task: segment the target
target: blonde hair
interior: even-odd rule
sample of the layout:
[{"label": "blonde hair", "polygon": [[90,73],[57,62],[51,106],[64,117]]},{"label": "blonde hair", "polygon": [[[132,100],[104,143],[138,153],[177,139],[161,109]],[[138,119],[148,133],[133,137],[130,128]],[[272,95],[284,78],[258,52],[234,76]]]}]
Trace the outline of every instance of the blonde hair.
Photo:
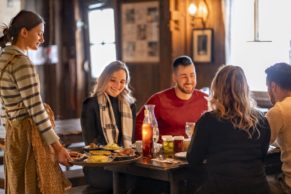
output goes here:
[{"label": "blonde hair", "polygon": [[[245,131],[249,136],[251,139],[256,131],[259,137],[260,133],[257,127],[259,120],[259,112],[255,110],[256,104],[254,100],[251,96],[249,88],[244,72],[241,67],[229,65],[220,68],[216,74],[211,84],[211,93],[209,99],[209,104],[210,108],[217,114],[219,118],[225,119],[230,121],[234,127]],[[251,131],[250,129],[255,129]]]},{"label": "blonde hair", "polygon": [[91,96],[96,96],[96,97],[101,94],[105,93],[106,87],[113,73],[120,70],[124,70],[126,74],[126,82],[124,90],[121,92],[120,96],[126,100],[129,104],[133,104],[135,102],[135,98],[132,96],[132,92],[130,88],[129,89],[130,78],[129,71],[126,65],[126,64],[121,61],[114,61],[105,67],[105,68],[102,72],[97,80],[93,90],[91,94]]}]

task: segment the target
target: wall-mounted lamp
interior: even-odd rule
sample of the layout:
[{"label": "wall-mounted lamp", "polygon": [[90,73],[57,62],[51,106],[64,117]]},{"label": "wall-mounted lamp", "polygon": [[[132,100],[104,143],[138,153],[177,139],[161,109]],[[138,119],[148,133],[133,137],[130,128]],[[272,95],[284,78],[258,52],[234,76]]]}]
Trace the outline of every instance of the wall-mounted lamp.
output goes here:
[{"label": "wall-mounted lamp", "polygon": [[204,29],[205,28],[207,19],[208,19],[208,6],[205,0],[200,0],[198,5],[198,9],[194,2],[190,3],[188,8],[188,12],[192,19],[192,25],[194,28],[194,24],[195,20],[199,19],[202,23]]}]

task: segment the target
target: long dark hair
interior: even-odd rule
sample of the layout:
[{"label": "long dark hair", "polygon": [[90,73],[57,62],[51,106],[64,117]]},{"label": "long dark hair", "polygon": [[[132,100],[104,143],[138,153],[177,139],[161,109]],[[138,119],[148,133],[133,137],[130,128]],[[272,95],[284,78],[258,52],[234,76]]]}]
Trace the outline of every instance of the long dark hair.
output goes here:
[{"label": "long dark hair", "polygon": [[11,44],[15,44],[17,41],[18,36],[20,31],[22,28],[27,28],[25,29],[30,30],[35,27],[41,23],[44,23],[44,21],[42,17],[35,13],[30,11],[25,10],[21,10],[15,17],[11,19],[9,26],[8,26],[4,24],[1,26],[0,27],[3,31],[3,35],[4,36],[0,37],[0,47],[3,48],[4,48],[9,41]]}]

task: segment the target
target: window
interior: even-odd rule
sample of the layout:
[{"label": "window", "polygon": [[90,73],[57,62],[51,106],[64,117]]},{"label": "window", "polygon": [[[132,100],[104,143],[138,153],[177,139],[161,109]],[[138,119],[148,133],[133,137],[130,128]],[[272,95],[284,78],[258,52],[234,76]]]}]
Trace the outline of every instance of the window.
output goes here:
[{"label": "window", "polygon": [[116,59],[116,48],[115,39],[114,10],[111,8],[104,9],[97,9],[88,11],[89,25],[90,51],[91,59],[91,76],[95,78],[98,77],[103,70],[105,66]]},{"label": "window", "polygon": [[266,91],[265,78],[266,76],[264,70],[269,66],[279,62],[285,62],[290,63],[289,53],[291,44],[291,11],[290,13],[291,4],[291,0],[259,0],[259,40],[269,40],[272,42],[251,42],[254,38],[254,0],[244,0],[242,1],[232,1],[232,9],[230,26],[231,36],[230,49],[231,47],[229,62],[231,64],[241,66],[245,71],[251,90],[256,91]]}]

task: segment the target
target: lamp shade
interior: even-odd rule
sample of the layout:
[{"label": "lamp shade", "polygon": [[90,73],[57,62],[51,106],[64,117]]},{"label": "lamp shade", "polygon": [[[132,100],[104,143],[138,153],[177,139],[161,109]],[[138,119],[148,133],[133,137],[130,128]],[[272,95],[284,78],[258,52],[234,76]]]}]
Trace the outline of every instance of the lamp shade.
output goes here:
[{"label": "lamp shade", "polygon": [[191,16],[195,16],[196,12],[197,12],[197,8],[195,4],[193,3],[191,3],[188,8],[188,12]]},{"label": "lamp shade", "polygon": [[197,16],[202,18],[204,21],[207,19],[208,15],[208,10],[207,5],[204,0],[202,2],[201,0],[198,6],[198,9]]}]

